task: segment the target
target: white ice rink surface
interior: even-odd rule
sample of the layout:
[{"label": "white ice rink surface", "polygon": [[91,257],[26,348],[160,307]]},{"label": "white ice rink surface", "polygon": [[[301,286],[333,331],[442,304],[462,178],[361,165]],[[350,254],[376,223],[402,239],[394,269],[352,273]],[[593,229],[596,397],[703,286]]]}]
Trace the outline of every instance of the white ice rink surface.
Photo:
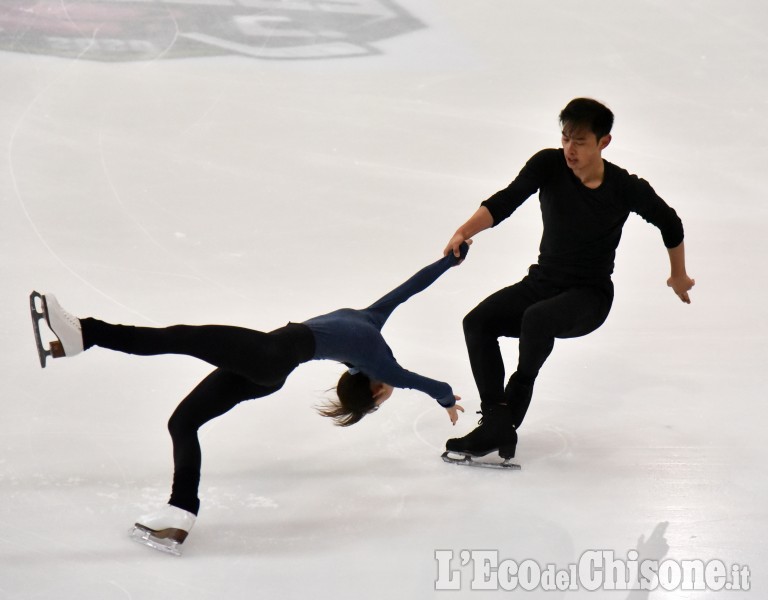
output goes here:
[{"label": "white ice rink surface", "polygon": [[[519,591],[532,598],[765,598],[768,593],[768,500],[765,399],[768,220],[764,189],[768,149],[768,10],[764,0],[598,1],[419,0],[403,3],[418,25],[372,41],[355,57],[289,59],[276,42],[290,19],[264,2],[189,2],[211,20],[223,5],[241,4],[241,25],[275,28],[250,51],[240,42],[216,56],[175,57],[174,46],[197,39],[221,49],[223,42],[183,33],[176,11],[184,2],[157,2],[160,16],[123,22],[131,40],[170,23],[173,34],[141,60],[110,60],[113,25],[76,21],[85,2],[11,2],[0,8],[6,52],[0,53],[0,232],[2,417],[0,421],[0,599],[135,600],[508,598],[511,592],[471,590],[482,581],[460,559],[461,550],[497,550],[499,558],[566,569],[590,550],[612,551],[621,559],[633,548],[672,567],[685,559],[749,567],[751,591]],[[200,518],[179,559],[133,544],[126,535],[135,518],[167,501],[172,466],[166,420],[178,402],[211,368],[186,357],[135,358],[98,349],[39,369],[26,302],[31,289],[55,292],[64,306],[79,315],[142,325],[217,322],[267,330],[343,306],[362,307],[439,256],[448,238],[486,196],[505,186],[534,151],[559,144],[557,114],[569,99],[582,94],[602,99],[617,113],[613,140],[604,157],[646,178],[685,220],[689,274],[698,281],[687,307],[665,286],[669,265],[659,232],[634,215],[628,221],[617,258],[615,306],[605,326],[586,338],[558,342],[540,377],[518,449],[520,473],[458,468],[439,460],[446,439],[473,428],[479,403],[463,345],[461,319],[481,298],[521,277],[536,257],[541,224],[535,197],[499,229],[480,234],[467,261],[395,313],[383,333],[405,367],[450,382],[468,410],[454,429],[435,401],[412,391],[398,391],[379,413],[344,431],[314,413],[342,370],[330,361],[300,366],[281,393],[242,405],[201,430],[204,458]],[[437,549],[455,552],[451,568],[462,591],[436,591]],[[311,24],[313,11],[380,10],[367,2],[293,3]],[[52,57],[32,30],[44,18],[62,25],[48,36],[69,51]],[[515,343],[503,344],[507,364],[516,362]]]}]

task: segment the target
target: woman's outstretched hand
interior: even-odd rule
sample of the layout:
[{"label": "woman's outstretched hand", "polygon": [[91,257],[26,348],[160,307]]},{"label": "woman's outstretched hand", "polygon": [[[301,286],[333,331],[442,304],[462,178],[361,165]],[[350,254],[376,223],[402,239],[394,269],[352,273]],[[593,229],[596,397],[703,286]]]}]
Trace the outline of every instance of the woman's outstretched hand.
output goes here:
[{"label": "woman's outstretched hand", "polygon": [[[449,415],[452,425],[455,425],[459,417],[459,411],[464,413],[464,408],[458,404],[453,405],[455,406],[446,409]],[[462,399],[455,394],[454,397],[457,402]]]}]

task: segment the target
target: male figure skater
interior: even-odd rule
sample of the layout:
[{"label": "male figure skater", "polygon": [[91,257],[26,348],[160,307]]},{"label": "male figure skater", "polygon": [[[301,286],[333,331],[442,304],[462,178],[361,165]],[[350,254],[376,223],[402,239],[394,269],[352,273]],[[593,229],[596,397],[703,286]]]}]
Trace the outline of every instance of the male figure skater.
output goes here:
[{"label": "male figure skater", "polygon": [[[518,431],[531,401],[534,384],[540,370],[553,348],[555,338],[581,337],[597,329],[606,320],[613,298],[612,274],[615,255],[624,223],[632,211],[659,229],[669,254],[671,274],[666,282],[683,302],[690,303],[689,293],[695,282],[686,273],[682,222],[647,182],[602,159],[602,151],[610,144],[613,113],[603,104],[585,97],[570,101],[560,114],[563,148],[542,150],[532,157],[508,187],[489,198],[453,235],[443,253],[458,255],[460,245],[485,229],[497,226],[538,190],[543,220],[543,230],[538,261],[521,281],[486,298],[465,317],[463,324],[472,371],[480,395],[482,418],[478,427],[462,438],[448,440],[445,450],[468,457],[485,455],[497,450],[503,459],[514,457]],[[505,385],[505,372],[498,340],[499,336],[519,338],[519,357],[516,369]]]}]

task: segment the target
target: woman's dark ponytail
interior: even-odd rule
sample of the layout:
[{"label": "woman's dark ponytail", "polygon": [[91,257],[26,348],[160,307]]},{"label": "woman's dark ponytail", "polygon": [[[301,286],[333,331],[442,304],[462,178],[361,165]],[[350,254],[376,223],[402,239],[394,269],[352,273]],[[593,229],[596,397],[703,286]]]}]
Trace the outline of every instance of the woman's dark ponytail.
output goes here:
[{"label": "woman's dark ponytail", "polygon": [[333,419],[336,425],[344,427],[352,425],[358,422],[367,414],[375,410],[376,405],[371,388],[371,382],[369,377],[363,373],[346,371],[341,375],[336,388],[338,400],[334,400],[325,406],[318,409],[319,414]]}]

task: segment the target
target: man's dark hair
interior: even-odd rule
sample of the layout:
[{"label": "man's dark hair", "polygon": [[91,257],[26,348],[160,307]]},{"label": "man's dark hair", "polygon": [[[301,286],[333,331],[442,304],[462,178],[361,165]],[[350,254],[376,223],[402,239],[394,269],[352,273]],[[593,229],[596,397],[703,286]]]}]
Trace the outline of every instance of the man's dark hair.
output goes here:
[{"label": "man's dark hair", "polygon": [[614,116],[611,110],[601,103],[593,99],[587,98],[577,98],[570,101],[560,114],[559,119],[561,127],[570,131],[581,128],[585,128],[594,133],[598,140],[609,134],[612,128]]}]

